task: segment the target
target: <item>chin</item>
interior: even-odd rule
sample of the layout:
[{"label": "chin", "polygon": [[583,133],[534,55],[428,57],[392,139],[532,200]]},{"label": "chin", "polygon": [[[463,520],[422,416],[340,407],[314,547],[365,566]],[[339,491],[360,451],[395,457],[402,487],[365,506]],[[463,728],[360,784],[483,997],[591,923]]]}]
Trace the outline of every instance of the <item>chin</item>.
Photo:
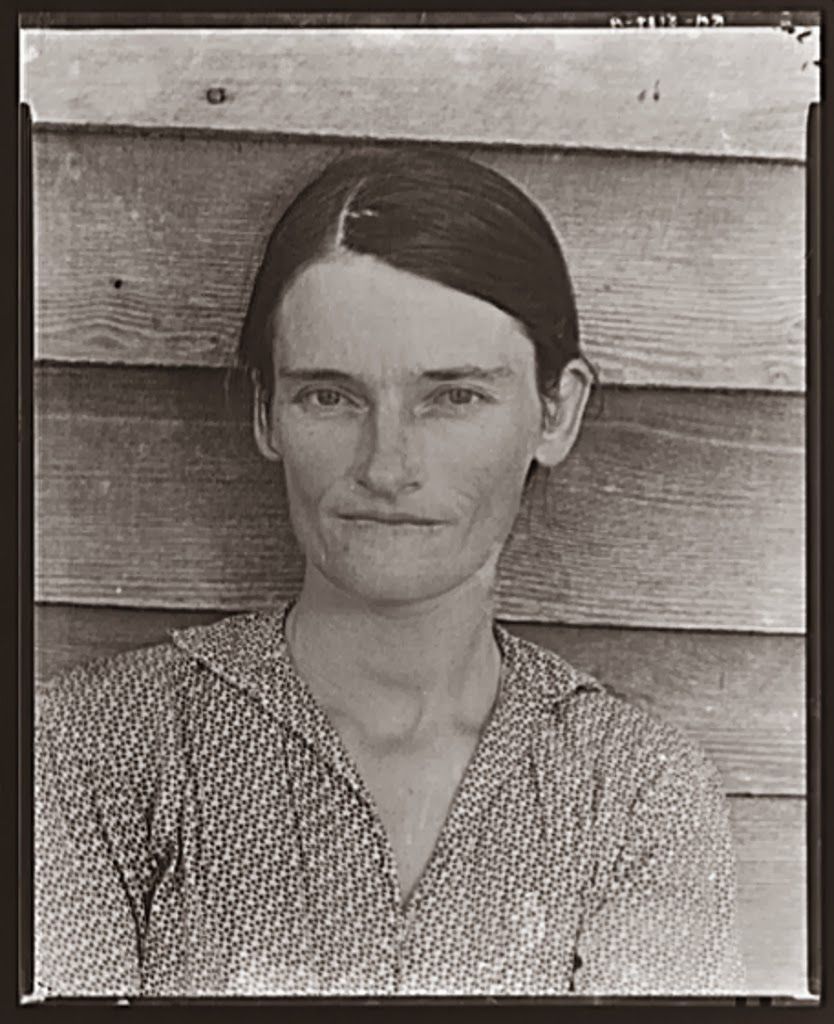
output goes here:
[{"label": "chin", "polygon": [[440,597],[466,582],[468,575],[450,574],[447,567],[444,573],[439,566],[433,571],[427,567],[394,569],[387,567],[375,572],[368,572],[368,566],[330,566],[320,569],[333,585],[342,591],[354,595],[358,600],[372,604],[398,605],[425,601]]}]

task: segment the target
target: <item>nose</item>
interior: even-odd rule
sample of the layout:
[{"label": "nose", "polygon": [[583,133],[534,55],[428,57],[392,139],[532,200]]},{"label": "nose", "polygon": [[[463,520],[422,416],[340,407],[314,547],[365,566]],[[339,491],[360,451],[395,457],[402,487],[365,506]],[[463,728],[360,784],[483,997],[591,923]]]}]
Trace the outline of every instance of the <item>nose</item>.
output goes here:
[{"label": "nose", "polygon": [[413,490],[420,486],[421,476],[417,454],[415,447],[417,443],[414,426],[402,409],[390,407],[377,407],[365,422],[355,477],[358,484],[366,490],[382,498],[393,500],[405,491]]}]

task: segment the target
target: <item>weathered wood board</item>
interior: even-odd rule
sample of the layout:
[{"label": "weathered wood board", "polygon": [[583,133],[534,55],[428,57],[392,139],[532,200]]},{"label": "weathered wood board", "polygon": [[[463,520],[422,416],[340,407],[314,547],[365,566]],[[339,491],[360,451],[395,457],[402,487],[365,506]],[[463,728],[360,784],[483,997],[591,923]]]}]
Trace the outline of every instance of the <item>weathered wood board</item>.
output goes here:
[{"label": "weathered wood board", "polygon": [[739,925],[750,993],[761,995],[791,994],[800,996],[807,995],[807,886],[806,801],[799,799],[736,798],[730,800],[731,820],[737,860]]},{"label": "weathered wood board", "polygon": [[[805,175],[802,167],[750,162],[666,159],[643,156],[463,148],[469,154],[511,177],[541,204],[557,228],[574,280],[584,346],[607,384],[801,391],[805,388]],[[163,365],[226,365],[232,360],[265,235],[296,191],[338,153],[357,146],[307,141],[76,131],[35,133],[34,143],[36,356],[41,359]]]},{"label": "weathered wood board", "polygon": [[807,108],[819,95],[819,28],[809,29],[803,40],[772,27],[718,29],[668,28],[644,32],[603,29],[437,29],[429,33],[404,29],[144,30],[25,30],[21,35],[22,95],[39,123],[180,127],[346,136],[469,141],[803,160]]},{"label": "weathered wood board", "polygon": [[[601,409],[585,423],[577,451],[552,475],[549,487],[533,486],[502,559],[498,593],[500,614],[514,620],[800,633],[805,629],[803,400],[795,396],[613,390],[603,391]],[[297,590],[303,563],[291,536],[279,468],[257,456],[249,431],[249,412],[223,400],[223,374],[218,371],[59,367],[42,367],[36,375],[35,516],[36,600],[59,602],[229,609],[269,604]]]}]

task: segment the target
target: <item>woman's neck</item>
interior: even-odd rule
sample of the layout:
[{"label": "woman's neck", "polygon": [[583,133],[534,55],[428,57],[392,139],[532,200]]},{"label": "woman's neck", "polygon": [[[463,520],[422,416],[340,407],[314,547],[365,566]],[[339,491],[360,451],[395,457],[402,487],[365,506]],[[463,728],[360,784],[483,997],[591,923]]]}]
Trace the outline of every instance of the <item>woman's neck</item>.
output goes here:
[{"label": "woman's neck", "polygon": [[500,653],[493,632],[493,572],[488,580],[476,577],[445,595],[409,604],[385,605],[363,601],[338,589],[314,568],[308,568],[300,597],[290,613],[287,628],[289,647],[299,672],[322,705],[334,715],[348,718],[361,730],[382,740],[411,739],[446,728],[480,729],[494,703],[500,670]]}]

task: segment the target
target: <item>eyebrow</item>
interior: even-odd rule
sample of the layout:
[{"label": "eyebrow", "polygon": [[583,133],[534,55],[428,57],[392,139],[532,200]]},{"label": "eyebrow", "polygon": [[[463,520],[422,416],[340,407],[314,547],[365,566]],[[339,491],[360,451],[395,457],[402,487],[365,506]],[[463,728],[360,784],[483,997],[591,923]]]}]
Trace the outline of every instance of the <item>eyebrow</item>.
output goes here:
[{"label": "eyebrow", "polygon": [[441,381],[446,381],[464,378],[470,378],[488,381],[503,379],[514,375],[514,371],[509,366],[502,366],[491,368],[485,368],[472,365],[465,365],[456,367],[427,371],[421,375],[425,379]]},{"label": "eyebrow", "polygon": [[[421,379],[436,381],[452,381],[462,379],[476,379],[486,381],[493,381],[513,376],[514,372],[508,365],[489,368],[480,367],[473,365],[460,366],[426,371],[420,374]],[[334,380],[346,382],[355,381],[355,377],[341,370],[326,368],[283,368],[278,369],[278,375],[281,379],[296,380]]]},{"label": "eyebrow", "polygon": [[323,368],[299,368],[295,369],[283,368],[279,368],[278,373],[279,378],[291,380],[341,380],[347,382],[351,382],[354,378],[349,374],[335,369]]}]

